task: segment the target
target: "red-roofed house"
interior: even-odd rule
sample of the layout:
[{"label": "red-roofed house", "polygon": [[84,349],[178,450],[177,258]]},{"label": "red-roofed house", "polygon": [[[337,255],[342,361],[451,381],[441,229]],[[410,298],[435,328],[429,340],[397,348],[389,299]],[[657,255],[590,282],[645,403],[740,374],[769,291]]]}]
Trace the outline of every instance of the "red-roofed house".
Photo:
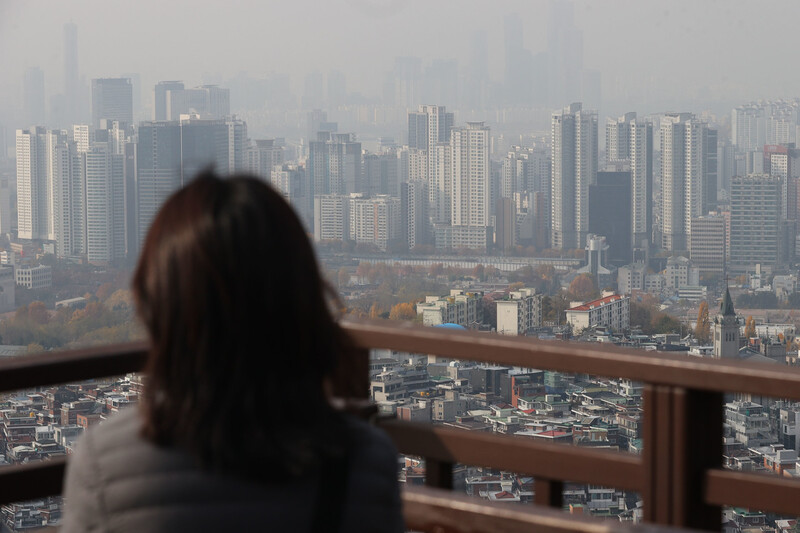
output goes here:
[{"label": "red-roofed house", "polygon": [[630,300],[629,296],[610,295],[566,310],[566,320],[572,327],[573,333],[578,333],[587,328],[599,326],[610,328],[616,332],[630,328]]}]

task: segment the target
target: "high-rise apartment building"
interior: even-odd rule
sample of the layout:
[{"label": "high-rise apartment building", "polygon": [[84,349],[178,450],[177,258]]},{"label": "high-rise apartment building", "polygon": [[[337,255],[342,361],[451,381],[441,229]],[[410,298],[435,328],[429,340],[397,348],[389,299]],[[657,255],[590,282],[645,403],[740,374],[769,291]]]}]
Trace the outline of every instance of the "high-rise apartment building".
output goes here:
[{"label": "high-rise apartment building", "polygon": [[89,262],[95,264],[106,264],[124,257],[126,252],[125,229],[124,156],[113,153],[111,143],[107,142],[96,142],[82,156],[83,171],[85,178],[85,199],[86,255]]},{"label": "high-rise apartment building", "polygon": [[424,169],[426,174],[424,178],[428,183],[429,205],[429,214],[432,224],[449,224],[451,204],[451,183],[450,179],[451,165],[450,142],[452,129],[454,125],[454,116],[452,112],[447,112],[445,106],[425,105],[420,105],[417,112],[409,112],[408,117],[408,133],[409,141],[408,145],[411,150],[423,151],[425,160]]},{"label": "high-rise apartment building", "polygon": [[315,195],[314,200],[314,239],[316,242],[333,241],[341,241],[349,238],[350,233],[349,228],[350,216],[349,218],[350,197],[346,195],[326,194],[322,195]]},{"label": "high-rise apartment building", "polygon": [[52,225],[49,205],[52,200],[51,189],[51,183],[48,178],[48,166],[47,133],[45,127],[37,127],[30,130],[16,130],[16,160],[18,235],[20,239],[52,239]]},{"label": "high-rise apartment building", "polygon": [[312,181],[314,195],[332,194],[337,195],[365,192],[362,181],[362,154],[361,143],[356,141],[354,134],[344,133],[319,132],[316,141],[309,142],[309,155],[307,163],[307,171]]},{"label": "high-rise apartment building", "polygon": [[49,179],[52,186],[52,218],[53,230],[51,238],[55,240],[56,256],[61,257],[82,257],[86,252],[86,191],[87,183],[85,170],[85,153],[89,146],[84,137],[88,138],[88,126],[75,125],[73,129],[73,139],[71,143],[65,131],[52,131],[47,133]]},{"label": "high-rise apartment building", "polygon": [[713,179],[716,188],[716,163],[711,164],[710,159],[716,159],[716,144],[712,152],[708,141],[709,132],[708,125],[689,113],[676,113],[663,116],[660,123],[661,144],[661,201],[662,247],[671,251],[688,250],[688,242],[691,231],[691,219],[705,214],[708,183]]},{"label": "high-rise apartment building", "polygon": [[769,269],[778,262],[780,255],[781,180],[775,177],[760,174],[734,177],[731,187],[730,256],[731,269],[736,272],[742,272],[754,269],[757,263]]},{"label": "high-rise apartment building", "polygon": [[623,164],[630,169],[631,178],[630,187],[631,243],[634,250],[647,251],[652,237],[653,205],[653,131],[651,121],[637,120],[635,112],[630,112],[617,119],[608,119],[606,126],[606,145],[607,161],[610,165]]},{"label": "high-rise apartment building", "polygon": [[92,80],[92,124],[95,129],[101,128],[101,119],[122,122],[129,126],[133,124],[133,102],[132,83],[129,78],[101,78]]},{"label": "high-rise apartment building", "polygon": [[252,174],[263,178],[269,180],[274,167],[283,165],[284,157],[283,147],[276,144],[274,139],[264,139],[262,140],[254,140],[248,146],[245,153],[245,163],[244,170]]},{"label": "high-rise apartment building", "polygon": [[371,244],[384,252],[392,242],[399,240],[401,233],[401,203],[399,198],[386,195],[379,195],[369,198],[360,197],[354,194],[350,199],[349,212],[349,239],[358,244]]},{"label": "high-rise apartment building", "polygon": [[427,182],[423,180],[410,180],[401,184],[401,230],[406,240],[407,245],[410,251],[418,245],[428,244],[430,240],[430,229],[428,215],[428,203]]},{"label": "high-rise apartment building", "polygon": [[292,164],[276,164],[270,173],[270,182],[273,187],[280,192],[295,210],[309,233],[313,230],[313,197],[308,177],[303,167]]},{"label": "high-rise apartment building", "polygon": [[598,161],[597,112],[593,111],[583,111],[581,103],[575,103],[553,114],[551,124],[552,155],[551,180],[551,247],[562,249],[572,249],[582,247],[588,232],[588,202],[589,186],[596,181]]}]

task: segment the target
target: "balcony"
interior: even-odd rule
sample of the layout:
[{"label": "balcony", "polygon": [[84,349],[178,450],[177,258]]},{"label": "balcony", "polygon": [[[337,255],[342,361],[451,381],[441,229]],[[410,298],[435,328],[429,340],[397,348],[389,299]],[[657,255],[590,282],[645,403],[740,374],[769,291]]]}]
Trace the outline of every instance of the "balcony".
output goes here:
[{"label": "balcony", "polygon": [[[376,422],[392,437],[400,453],[425,457],[427,487],[404,489],[404,511],[409,529],[425,531],[512,531],[524,527],[536,531],[625,531],[620,525],[562,514],[564,480],[637,491],[642,497],[647,526],[631,527],[630,531],[668,531],[657,526],[717,531],[721,528],[721,506],[728,505],[800,516],[800,481],[773,476],[722,470],[723,393],[731,391],[800,400],[800,369],[718,361],[670,354],[645,353],[592,344],[576,344],[417,326],[389,321],[350,321],[343,323],[357,345],[335,376],[335,393],[354,409],[366,398],[369,348],[383,348],[498,364],[616,377],[645,383],[643,394],[643,455],[567,446],[489,433],[472,432],[387,419]],[[122,374],[141,370],[147,345],[139,343],[29,356],[0,362],[0,391],[4,392]],[[451,492],[455,463],[482,466],[534,476],[535,505],[510,507],[493,505]],[[65,458],[0,468],[0,504],[61,493]]]}]

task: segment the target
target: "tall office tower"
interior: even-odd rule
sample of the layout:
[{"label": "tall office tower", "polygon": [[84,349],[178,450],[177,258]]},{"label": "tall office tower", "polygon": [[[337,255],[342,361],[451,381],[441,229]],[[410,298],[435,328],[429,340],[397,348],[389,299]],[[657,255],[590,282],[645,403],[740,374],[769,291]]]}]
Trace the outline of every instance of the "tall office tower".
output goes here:
[{"label": "tall office tower", "polygon": [[733,272],[742,272],[754,268],[757,263],[770,269],[778,262],[780,253],[780,229],[781,179],[761,174],[733,177],[731,189],[730,242],[730,265]]},{"label": "tall office tower", "polygon": [[63,27],[64,35],[64,103],[65,110],[64,117],[69,124],[77,122],[81,119],[80,112],[82,110],[81,91],[79,77],[77,39],[77,26],[73,23],[65,23]]},{"label": "tall office tower", "polygon": [[287,164],[277,163],[271,172],[269,180],[272,186],[282,194],[295,210],[309,233],[313,231],[313,198],[309,181],[304,168],[293,164]]},{"label": "tall office tower", "polygon": [[230,115],[230,91],[226,88],[221,88],[215,85],[206,85],[190,89],[166,89],[166,120],[180,120],[182,115],[194,114],[201,119],[224,119]]},{"label": "tall office tower", "polygon": [[212,165],[219,174],[231,174],[245,168],[246,139],[246,125],[243,121],[230,119],[226,120],[212,119],[185,118],[180,121],[181,143],[181,185],[186,184],[200,171]]},{"label": "tall office tower", "polygon": [[481,30],[472,34],[469,47],[469,62],[467,67],[466,84],[464,98],[465,107],[472,109],[484,109],[488,100],[489,72],[488,37],[486,30]]},{"label": "tall office tower", "polygon": [[427,181],[418,179],[406,181],[401,184],[401,222],[402,234],[410,251],[418,245],[430,244],[430,228],[428,214],[428,202]]},{"label": "tall office tower", "polygon": [[411,108],[416,106],[420,103],[421,81],[421,59],[418,57],[395,57],[393,71],[389,76],[384,87],[384,102],[388,105],[395,105],[399,107]]},{"label": "tall office tower", "polygon": [[316,242],[329,241],[341,241],[349,238],[349,212],[350,198],[348,195],[326,194],[314,196],[314,239]]},{"label": "tall office tower", "polygon": [[318,71],[313,71],[305,76],[301,103],[303,108],[318,108],[324,106],[324,85],[323,74]]},{"label": "tall office tower", "polygon": [[138,231],[136,249],[142,244],[153,218],[162,204],[181,184],[181,125],[177,122],[142,122],[138,129],[138,142],[136,152],[136,207],[137,211],[136,224]]},{"label": "tall office tower", "polygon": [[708,125],[688,113],[676,113],[663,116],[660,127],[661,143],[661,179],[662,247],[670,251],[688,250],[688,239],[691,232],[691,219],[705,214],[707,183],[709,179]]},{"label": "tall office tower", "polygon": [[459,76],[458,61],[450,59],[433,59],[430,64],[425,68],[421,82],[421,101],[427,101],[446,102],[454,105],[458,105],[459,90]]},{"label": "tall office tower", "polygon": [[17,188],[18,238],[23,239],[50,239],[52,235],[49,231],[49,208],[48,201],[51,197],[48,179],[47,130],[43,127],[37,127],[30,130],[16,130],[16,172]]},{"label": "tall office tower", "polygon": [[180,81],[162,81],[155,85],[153,93],[153,120],[168,120],[167,109],[167,104],[170,91],[184,91],[184,84]]},{"label": "tall office tower", "polygon": [[138,73],[123,73],[120,77],[130,79],[132,86],[132,107],[134,122],[146,118],[142,116],[142,94],[141,75]]},{"label": "tall office tower", "polygon": [[632,204],[631,200],[632,192],[632,173],[626,171],[618,172],[597,172],[597,182],[589,186],[589,219],[588,228],[591,233],[605,236],[608,246],[608,261],[618,266],[631,263],[631,238],[633,233],[631,229],[632,219],[631,212]]},{"label": "tall office tower", "polygon": [[309,143],[309,156],[307,164],[307,170],[313,185],[314,195],[331,194],[349,194],[359,192],[365,192],[362,181],[362,156],[361,143],[355,141],[355,134],[343,133],[318,132],[317,140]]},{"label": "tall office tower", "polygon": [[349,212],[349,239],[358,244],[370,244],[385,252],[389,245],[400,239],[402,234],[401,227],[400,198],[384,195],[378,195],[374,197],[365,198],[352,195],[350,199]]},{"label": "tall office tower", "polygon": [[31,67],[25,73],[23,87],[23,107],[26,124],[33,125],[45,125],[45,97],[44,74],[42,70],[38,67]]},{"label": "tall office tower", "polygon": [[[69,141],[66,131],[52,131],[47,133],[48,172],[51,185],[52,203],[51,213],[53,230],[51,238],[55,240],[56,253],[57,257],[82,257],[86,252],[86,185],[84,161],[86,146],[75,140]],[[80,132],[81,126],[75,126]]]},{"label": "tall office tower", "polygon": [[689,250],[691,263],[699,269],[701,275],[710,274],[724,274],[726,270],[726,219],[720,214],[710,214],[692,219]]},{"label": "tall office tower", "polygon": [[247,172],[260,177],[264,179],[269,180],[274,167],[283,165],[284,157],[283,147],[275,145],[275,139],[264,139],[262,140],[254,140],[248,146],[245,153],[245,169]]},{"label": "tall office tower", "polygon": [[131,125],[133,124],[133,109],[132,84],[130,78],[101,78],[92,80],[92,124],[95,129],[101,129],[100,119],[116,120]]},{"label": "tall office tower", "polygon": [[[549,84],[549,97],[551,105],[557,105],[561,102],[578,100],[581,95],[583,68],[583,33],[574,25],[574,8],[572,2],[551,0],[549,8],[548,41],[548,58],[549,62],[547,76]],[[580,246],[584,245],[582,240]]]},{"label": "tall office tower", "polygon": [[347,98],[346,81],[346,77],[343,72],[336,70],[330,70],[327,76],[326,92],[327,94],[327,104],[330,109],[335,109],[342,105],[346,104]]},{"label": "tall office tower", "polygon": [[560,249],[576,249],[584,245],[588,231],[588,200],[589,186],[597,181],[598,151],[597,113],[593,111],[583,111],[581,103],[573,103],[568,107],[552,115],[551,130],[551,159],[552,163],[551,176],[551,246]]},{"label": "tall office tower", "polygon": [[363,156],[363,179],[366,192],[371,196],[382,194],[386,194],[396,197],[400,197],[400,185],[398,160],[396,152],[392,149],[380,154],[374,154],[368,153]]},{"label": "tall office tower", "polygon": [[86,248],[87,260],[93,264],[107,264],[125,256],[125,199],[124,156],[112,153],[112,142],[95,142],[83,156],[86,201]]},{"label": "tall office tower", "polygon": [[764,119],[765,111],[761,106],[750,104],[734,108],[731,113],[731,141],[739,152],[747,152],[761,149],[766,141],[766,122]]}]

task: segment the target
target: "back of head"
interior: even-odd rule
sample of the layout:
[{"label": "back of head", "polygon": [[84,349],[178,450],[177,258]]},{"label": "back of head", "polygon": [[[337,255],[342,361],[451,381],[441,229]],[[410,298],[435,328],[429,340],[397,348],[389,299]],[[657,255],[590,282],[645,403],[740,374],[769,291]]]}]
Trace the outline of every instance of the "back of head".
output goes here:
[{"label": "back of head", "polygon": [[310,243],[295,213],[280,195],[258,179],[250,177],[220,178],[207,171],[167,200],[151,224],[132,283],[140,316],[150,334],[152,346],[147,366],[148,383],[143,403],[144,435],[156,443],[186,449],[204,465],[226,469],[252,461],[255,454],[281,465],[297,446],[290,438],[300,419],[286,407],[289,398],[301,398],[305,405],[327,407],[322,381],[333,369],[345,339],[329,312],[322,282]]}]

